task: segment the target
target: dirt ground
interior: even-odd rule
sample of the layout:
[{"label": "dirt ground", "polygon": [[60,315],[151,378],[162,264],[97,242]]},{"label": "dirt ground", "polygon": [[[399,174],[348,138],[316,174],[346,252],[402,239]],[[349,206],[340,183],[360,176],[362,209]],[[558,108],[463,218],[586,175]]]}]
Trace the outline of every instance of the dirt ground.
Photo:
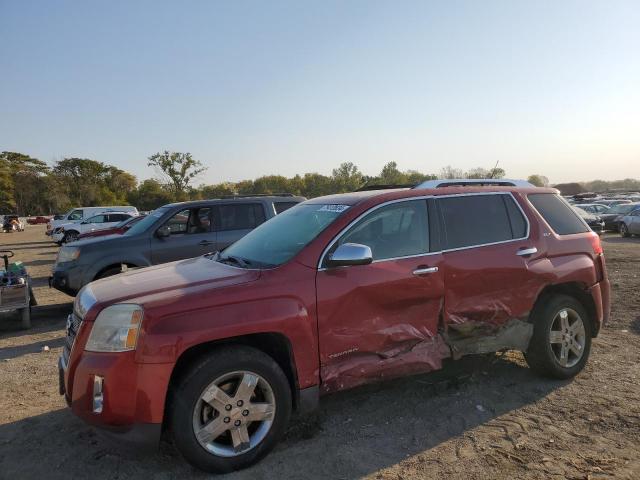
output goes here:
[{"label": "dirt ground", "polygon": [[[458,479],[619,478],[640,478],[640,238],[626,239],[607,234],[603,238],[613,293],[613,318],[594,343],[591,359],[585,371],[571,382],[540,379],[527,368],[521,354],[515,352],[471,358],[451,363],[441,372],[361,388],[323,398],[319,412],[311,418],[294,419],[285,440],[267,458],[253,468],[227,476],[233,479],[303,478],[308,479],[375,479],[448,478]],[[19,317],[6,314],[0,315],[0,479],[76,478],[126,479],[144,476],[160,479],[206,477],[186,464],[171,444],[165,440],[157,453],[144,455],[123,451],[72,415],[58,392],[56,363],[63,343],[65,318],[72,298],[48,288],[47,280],[57,249],[44,234],[44,226],[28,226],[24,233],[0,234],[0,248],[12,248],[35,280],[35,294],[40,306],[35,307],[31,331],[19,331]]]}]

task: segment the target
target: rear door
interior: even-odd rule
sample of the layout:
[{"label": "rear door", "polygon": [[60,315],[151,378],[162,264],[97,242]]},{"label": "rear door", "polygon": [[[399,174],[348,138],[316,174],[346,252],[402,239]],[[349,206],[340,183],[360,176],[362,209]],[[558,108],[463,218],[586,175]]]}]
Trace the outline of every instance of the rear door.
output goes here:
[{"label": "rear door", "polygon": [[324,257],[329,255],[342,243],[357,243],[369,246],[373,254],[373,263],[367,265],[330,268],[323,264],[317,274],[317,304],[322,382],[324,391],[340,390],[378,379],[439,368],[444,346],[437,331],[444,291],[443,275],[441,269],[442,255],[430,235],[426,199],[395,202],[374,209],[362,217],[335,242]]},{"label": "rear door", "polygon": [[151,255],[153,264],[164,263],[187,258],[196,257],[215,250],[216,234],[212,229],[212,207],[194,207],[181,210],[172,215],[163,225],[168,225],[172,234],[165,238],[159,238],[154,234],[151,240]]},{"label": "rear door", "polygon": [[529,222],[513,196],[509,193],[493,193],[489,194],[472,194],[438,197],[437,201],[441,214],[444,236],[444,280],[446,287],[444,306],[444,316],[448,331],[452,338],[476,338],[491,335],[501,326],[512,320],[526,318],[544,281],[542,277],[528,269],[528,263],[538,256],[535,239],[531,238]]},{"label": "rear door", "polygon": [[239,239],[264,222],[266,218],[264,207],[262,203],[239,203],[235,202],[227,204],[220,204],[215,207],[214,216],[214,227],[217,234],[216,241],[216,250],[221,251]]}]

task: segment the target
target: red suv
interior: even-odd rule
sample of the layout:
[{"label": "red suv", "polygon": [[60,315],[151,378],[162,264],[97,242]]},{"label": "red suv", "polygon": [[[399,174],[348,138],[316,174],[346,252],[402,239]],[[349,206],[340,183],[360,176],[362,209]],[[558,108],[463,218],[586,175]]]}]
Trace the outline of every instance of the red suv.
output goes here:
[{"label": "red suv", "polygon": [[67,325],[67,341],[60,362],[60,387],[74,413],[92,424],[139,443],[156,444],[163,429],[172,432],[177,447],[188,461],[205,471],[224,472],[249,466],[269,452],[284,433],[293,409],[306,411],[316,407],[320,395],[379,380],[440,369],[444,358],[512,349],[523,351],[529,365],[543,375],[569,379],[584,368],[592,341],[609,315],[609,286],[600,240],[555,190],[522,186],[519,181],[430,181],[415,188],[357,192],[310,199],[271,219],[222,252],[133,271],[91,283],[79,292]]}]

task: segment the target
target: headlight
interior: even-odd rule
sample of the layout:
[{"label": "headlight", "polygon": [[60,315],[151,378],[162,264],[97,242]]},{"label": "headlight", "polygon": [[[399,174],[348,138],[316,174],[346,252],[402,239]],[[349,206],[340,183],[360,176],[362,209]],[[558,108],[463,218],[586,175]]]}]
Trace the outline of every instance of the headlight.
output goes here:
[{"label": "headlight", "polygon": [[133,304],[116,304],[106,308],[99,313],[95,321],[85,348],[87,351],[102,352],[120,352],[134,350],[136,347],[139,329],[141,325],[143,317],[143,310],[141,306]]},{"label": "headlight", "polygon": [[80,249],[77,247],[71,247],[65,246],[60,249],[58,255],[56,263],[60,263],[74,261],[79,257],[80,253]]}]

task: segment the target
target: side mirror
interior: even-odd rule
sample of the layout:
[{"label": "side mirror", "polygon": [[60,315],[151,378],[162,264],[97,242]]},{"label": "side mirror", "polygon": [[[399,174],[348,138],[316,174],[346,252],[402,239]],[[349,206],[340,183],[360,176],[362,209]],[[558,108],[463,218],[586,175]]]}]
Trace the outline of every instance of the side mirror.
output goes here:
[{"label": "side mirror", "polygon": [[89,223],[86,221],[82,221],[81,224],[84,224],[82,225],[87,224]]},{"label": "side mirror", "polygon": [[373,259],[371,248],[369,246],[355,243],[346,243],[339,246],[333,253],[327,261],[327,265],[331,267],[365,265],[372,263]]},{"label": "side mirror", "polygon": [[159,238],[166,238],[170,236],[171,234],[171,230],[169,226],[167,225],[163,225],[163,226],[159,228],[156,232],[156,236]]}]

